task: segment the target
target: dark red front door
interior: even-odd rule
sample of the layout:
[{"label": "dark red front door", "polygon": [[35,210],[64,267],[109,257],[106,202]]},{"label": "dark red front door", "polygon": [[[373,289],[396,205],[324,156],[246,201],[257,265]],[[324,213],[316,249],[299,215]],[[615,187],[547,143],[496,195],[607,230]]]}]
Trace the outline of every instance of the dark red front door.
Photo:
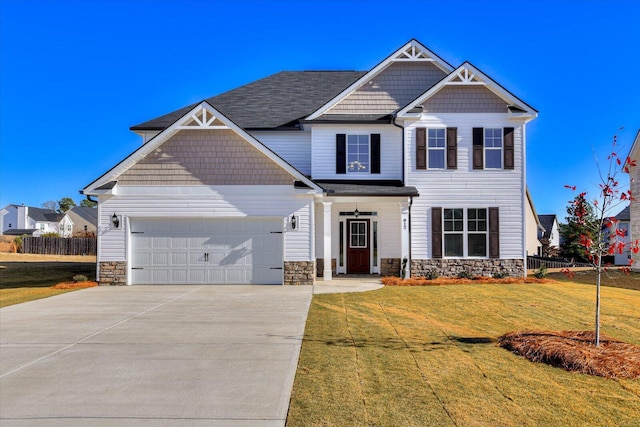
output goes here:
[{"label": "dark red front door", "polygon": [[347,274],[361,273],[370,274],[370,256],[369,243],[370,239],[369,226],[369,219],[361,220],[351,219],[347,221],[348,238],[347,247]]}]

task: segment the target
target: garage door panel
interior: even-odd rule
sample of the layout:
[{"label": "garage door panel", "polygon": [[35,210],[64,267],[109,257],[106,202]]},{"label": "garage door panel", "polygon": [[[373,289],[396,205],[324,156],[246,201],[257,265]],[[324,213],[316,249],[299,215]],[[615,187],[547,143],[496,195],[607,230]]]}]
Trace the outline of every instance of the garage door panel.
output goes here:
[{"label": "garage door panel", "polygon": [[151,284],[155,283],[198,284],[210,283],[257,284],[282,284],[283,246],[282,219],[245,218],[241,219],[189,220],[132,220],[132,238],[133,268],[140,268],[132,270],[132,283]]}]

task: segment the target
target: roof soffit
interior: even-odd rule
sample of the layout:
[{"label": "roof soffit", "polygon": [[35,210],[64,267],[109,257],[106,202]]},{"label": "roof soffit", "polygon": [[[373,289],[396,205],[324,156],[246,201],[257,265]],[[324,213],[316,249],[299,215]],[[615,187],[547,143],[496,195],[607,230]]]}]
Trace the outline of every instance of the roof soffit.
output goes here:
[{"label": "roof soffit", "polygon": [[515,118],[523,118],[531,120],[537,117],[537,111],[514,95],[470,63],[465,62],[440,81],[417,98],[399,111],[397,115],[409,117],[415,114],[409,111],[422,104],[444,88],[450,86],[483,86],[514,108],[509,108],[504,112]]},{"label": "roof soffit", "polygon": [[164,130],[155,136],[103,175],[82,190],[82,194],[90,194],[100,187],[117,180],[119,176],[148,155],[181,130],[204,129],[230,129],[273,161],[298,180],[304,182],[318,192],[323,191],[294,167],[218,111],[206,101],[202,101]]},{"label": "roof soffit", "polygon": [[343,99],[364,85],[394,62],[430,62],[434,64],[443,71],[448,74],[453,70],[453,67],[437,55],[416,40],[412,39],[385,59],[359,79],[313,113],[306,118],[306,120],[313,120],[325,113]]}]

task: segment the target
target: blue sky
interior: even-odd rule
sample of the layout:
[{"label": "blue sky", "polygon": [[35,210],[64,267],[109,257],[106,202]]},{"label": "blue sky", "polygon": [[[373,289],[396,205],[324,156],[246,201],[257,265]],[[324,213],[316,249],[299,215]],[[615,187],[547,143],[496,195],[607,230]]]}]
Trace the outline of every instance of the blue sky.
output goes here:
[{"label": "blue sky", "polygon": [[79,202],[83,197],[77,192],[137,148],[142,141],[128,127],[282,70],[308,70],[329,69],[368,70],[409,40],[416,38],[455,67],[467,60],[539,111],[539,117],[528,125],[528,184],[539,214],[556,212],[563,221],[567,202],[573,195],[563,184],[577,185],[579,189],[592,190],[597,181],[594,154],[604,163],[611,148],[611,139],[621,126],[618,151],[626,154],[640,126],[640,1],[615,1],[490,1],[330,1],[76,0],[1,0],[0,5],[0,208],[10,203],[40,206],[42,202],[69,196]]}]

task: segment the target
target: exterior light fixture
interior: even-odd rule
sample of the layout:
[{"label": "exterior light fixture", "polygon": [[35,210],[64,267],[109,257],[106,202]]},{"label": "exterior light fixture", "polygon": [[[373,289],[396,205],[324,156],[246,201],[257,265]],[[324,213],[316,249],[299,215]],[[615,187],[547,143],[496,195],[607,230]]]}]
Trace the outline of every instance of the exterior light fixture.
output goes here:
[{"label": "exterior light fixture", "polygon": [[291,229],[294,230],[297,228],[297,219],[295,215],[292,215],[290,222],[291,226]]},{"label": "exterior light fixture", "polygon": [[360,213],[357,207],[357,206],[356,204],[356,208],[354,212],[354,215],[357,219]]},{"label": "exterior light fixture", "polygon": [[120,221],[115,212],[111,218],[111,220],[113,224],[114,228],[119,228],[120,222]]}]

